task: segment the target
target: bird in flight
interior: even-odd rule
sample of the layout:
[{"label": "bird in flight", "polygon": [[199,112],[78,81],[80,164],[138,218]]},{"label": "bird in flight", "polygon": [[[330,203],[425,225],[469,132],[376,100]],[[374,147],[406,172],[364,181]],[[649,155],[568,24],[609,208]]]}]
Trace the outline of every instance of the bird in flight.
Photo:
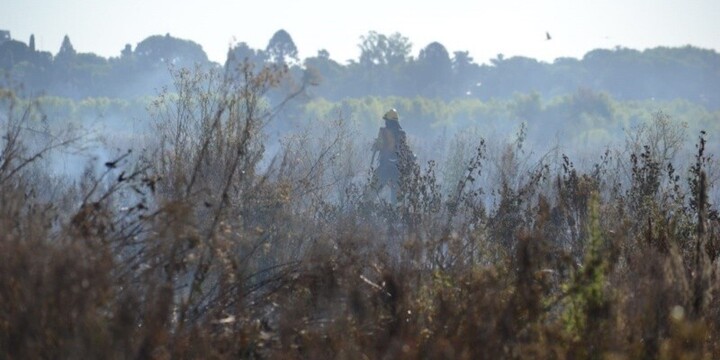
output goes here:
[{"label": "bird in flight", "polygon": [[546,40],[551,40],[552,38],[550,34],[548,33],[550,32],[546,32]]}]

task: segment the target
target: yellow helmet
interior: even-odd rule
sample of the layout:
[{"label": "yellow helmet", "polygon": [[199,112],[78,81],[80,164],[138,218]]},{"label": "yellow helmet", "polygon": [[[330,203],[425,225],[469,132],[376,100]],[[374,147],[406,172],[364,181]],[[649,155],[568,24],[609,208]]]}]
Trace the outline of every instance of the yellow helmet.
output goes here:
[{"label": "yellow helmet", "polygon": [[383,117],[384,120],[390,120],[399,121],[399,116],[397,111],[393,108],[386,112]]}]

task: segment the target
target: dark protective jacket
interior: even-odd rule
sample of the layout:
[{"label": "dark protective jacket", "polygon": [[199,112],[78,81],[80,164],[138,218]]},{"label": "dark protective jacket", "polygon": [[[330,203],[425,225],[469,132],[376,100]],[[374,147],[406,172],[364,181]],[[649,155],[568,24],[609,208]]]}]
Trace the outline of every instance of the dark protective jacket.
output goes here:
[{"label": "dark protective jacket", "polygon": [[398,122],[392,121],[388,121],[386,127],[380,128],[378,136],[373,145],[372,151],[378,153],[378,165],[375,171],[376,180],[378,181],[378,186],[382,187],[389,184],[393,188],[397,186],[400,178],[400,173],[401,159],[414,160],[414,156],[407,145],[406,133],[401,128]]}]

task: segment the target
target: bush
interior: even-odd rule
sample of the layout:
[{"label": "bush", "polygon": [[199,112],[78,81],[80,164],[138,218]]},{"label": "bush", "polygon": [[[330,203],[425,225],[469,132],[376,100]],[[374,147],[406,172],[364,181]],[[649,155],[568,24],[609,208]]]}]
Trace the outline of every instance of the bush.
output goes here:
[{"label": "bush", "polygon": [[277,113],[262,96],[284,77],[282,69],[259,69],[245,63],[228,73],[179,72],[174,91],[161,94],[152,107],[155,141],[144,151],[120,152],[99,171],[87,170],[81,181],[61,183],[42,167],[43,156],[78,139],[73,132],[53,133],[37,131],[44,119],[32,101],[22,101],[12,92],[3,89],[0,166],[0,354],[6,358],[480,358],[702,358],[718,356],[717,266],[719,229],[716,208],[708,195],[714,185],[707,175],[713,161],[704,148],[706,134],[701,134],[694,163],[683,183],[672,148],[641,144],[625,153],[608,149],[587,170],[576,166],[568,155],[535,157],[525,143],[524,127],[510,144],[458,136],[446,161],[404,166],[403,181],[396,204],[372,196],[371,176],[363,176],[358,153],[362,147],[343,118],[284,138],[279,149],[268,158],[262,127]]}]

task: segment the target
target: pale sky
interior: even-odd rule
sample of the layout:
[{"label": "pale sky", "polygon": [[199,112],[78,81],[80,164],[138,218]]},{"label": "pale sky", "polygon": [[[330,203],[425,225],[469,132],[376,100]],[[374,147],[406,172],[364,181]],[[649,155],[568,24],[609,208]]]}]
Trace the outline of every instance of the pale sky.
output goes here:
[{"label": "pale sky", "polygon": [[[134,46],[149,35],[168,34],[200,43],[212,61],[223,62],[230,44],[243,41],[255,48],[264,48],[275,31],[285,29],[292,36],[302,58],[316,55],[319,49],[327,48],[332,58],[342,63],[359,57],[358,39],[372,30],[388,35],[398,31],[413,43],[413,56],[433,40],[442,43],[450,52],[467,50],[479,62],[486,62],[501,52],[506,56],[521,55],[549,61],[559,57],[580,57],[594,48],[612,48],[618,45],[638,49],[654,47],[691,45],[720,51],[720,0],[548,0],[544,1],[496,0],[426,0],[404,1],[376,0],[349,1],[311,0],[201,0],[4,0],[0,6],[0,29],[10,30],[13,38],[26,42],[31,34],[35,34],[36,48],[56,53],[66,33],[77,51],[117,57],[126,43]],[[553,40],[545,41],[545,31],[551,34]]]}]

